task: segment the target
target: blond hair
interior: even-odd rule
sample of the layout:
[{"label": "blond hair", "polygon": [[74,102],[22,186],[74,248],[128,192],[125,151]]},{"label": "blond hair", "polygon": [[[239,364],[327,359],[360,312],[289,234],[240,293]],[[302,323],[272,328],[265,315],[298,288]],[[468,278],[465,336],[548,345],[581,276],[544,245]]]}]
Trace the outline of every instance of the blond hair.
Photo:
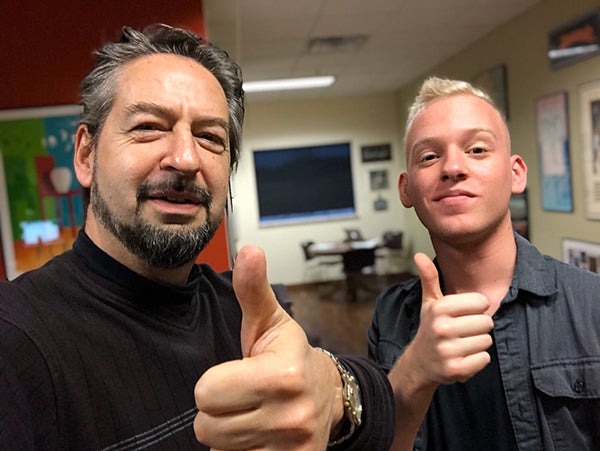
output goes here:
[{"label": "blond hair", "polygon": [[437,77],[433,76],[426,79],[423,83],[418,94],[410,107],[405,130],[405,142],[408,131],[417,115],[433,102],[439,99],[459,95],[470,95],[478,97],[490,104],[500,115],[504,123],[506,124],[504,116],[492,99],[487,93],[465,81]]}]

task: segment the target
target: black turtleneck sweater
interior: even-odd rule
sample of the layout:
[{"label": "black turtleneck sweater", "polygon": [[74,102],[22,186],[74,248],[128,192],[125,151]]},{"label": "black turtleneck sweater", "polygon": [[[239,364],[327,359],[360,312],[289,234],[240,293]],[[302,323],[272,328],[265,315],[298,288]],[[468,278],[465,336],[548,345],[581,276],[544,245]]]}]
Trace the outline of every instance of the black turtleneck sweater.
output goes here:
[{"label": "black turtleneck sweater", "polygon": [[[98,248],[82,231],[71,249],[40,268],[22,275],[13,281],[0,283],[0,449],[47,450],[174,450],[209,449],[195,441],[192,424],[196,413],[193,390],[198,378],[209,368],[225,361],[241,358],[240,337],[241,312],[231,285],[231,273],[216,274],[208,265],[195,265],[185,286],[162,285],[144,278],[120,264]],[[342,360],[356,375],[362,387],[365,422],[353,439],[337,449],[387,449],[393,433],[393,403],[387,379],[374,364],[356,357],[347,357]]]}]

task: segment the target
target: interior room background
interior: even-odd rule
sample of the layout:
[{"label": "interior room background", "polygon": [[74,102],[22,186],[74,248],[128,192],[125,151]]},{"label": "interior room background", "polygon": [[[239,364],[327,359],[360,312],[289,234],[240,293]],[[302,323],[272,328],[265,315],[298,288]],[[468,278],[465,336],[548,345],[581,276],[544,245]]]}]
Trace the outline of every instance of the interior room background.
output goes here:
[{"label": "interior room background", "polygon": [[[302,283],[304,259],[299,243],[303,240],[328,241],[343,239],[343,229],[355,227],[362,229],[364,237],[380,236],[384,230],[399,229],[405,231],[404,243],[408,254],[423,252],[433,255],[428,235],[413,211],[401,208],[396,189],[397,176],[405,166],[401,139],[407,111],[423,79],[430,74],[469,80],[486,70],[500,64],[506,65],[507,100],[513,152],[523,156],[528,166],[528,190],[529,238],[544,253],[561,258],[561,240],[567,237],[593,242],[600,241],[600,222],[586,219],[582,151],[581,123],[578,92],[579,85],[600,79],[600,54],[557,69],[551,69],[547,54],[549,32],[597,8],[600,2],[591,0],[565,2],[558,0],[543,0],[525,13],[501,26],[485,37],[398,91],[372,96],[360,96],[310,101],[273,102],[249,104],[244,139],[244,151],[237,174],[234,178],[234,241],[236,249],[247,243],[259,244],[267,252],[270,278],[287,283]],[[350,139],[353,145],[353,167],[356,195],[357,217],[349,220],[276,227],[259,227],[251,154],[252,150],[336,142]],[[535,102],[539,97],[567,90],[568,102],[573,211],[569,213],[542,210],[539,159],[536,137]],[[381,192],[389,201],[387,211],[373,211],[373,201],[376,195],[369,188],[369,170],[388,168],[390,181],[389,188]],[[360,145],[391,142],[393,156],[391,162],[361,163]]]},{"label": "interior room background", "polygon": [[[597,0],[566,2],[559,0],[543,0],[538,4],[432,70],[395,92],[304,101],[248,102],[241,161],[232,182],[234,209],[228,223],[230,246],[233,255],[242,245],[252,243],[261,246],[267,254],[269,278],[274,282],[293,284],[305,282],[304,259],[300,244],[303,240],[332,241],[343,239],[345,228],[359,228],[366,238],[381,236],[385,230],[403,229],[407,255],[420,251],[433,255],[427,234],[412,211],[401,207],[396,190],[397,175],[405,168],[401,142],[407,109],[423,79],[430,74],[470,80],[477,74],[499,64],[506,65],[507,100],[513,151],[523,156],[529,167],[528,188],[529,238],[543,252],[561,259],[561,241],[565,238],[599,242],[600,222],[588,219],[585,212],[585,191],[578,89],[582,84],[600,80],[600,56],[596,55],[558,69],[551,69],[547,56],[548,32],[600,6]],[[326,144],[350,141],[352,151],[356,217],[344,220],[260,228],[252,154],[254,150]],[[560,91],[567,91],[570,138],[570,155],[573,204],[573,212],[554,212],[542,209],[539,160],[536,138],[535,103],[537,99]],[[43,70],[34,59],[39,57],[57,71],[60,65],[50,60],[68,56],[35,54],[25,49],[2,49],[2,54],[15,54],[0,61],[2,74],[14,73],[23,78],[16,92],[0,93],[0,109],[71,103],[76,102],[76,86],[72,81],[80,79],[91,65],[91,59],[63,67],[68,86],[48,85],[36,71]],[[162,7],[159,0],[152,0],[145,8],[126,11],[112,21],[140,25],[155,19],[148,11],[158,11],[162,21],[191,26],[199,32],[198,17],[189,12],[200,3],[178,0],[186,8]],[[93,19],[88,11],[74,11],[65,20],[75,22],[70,36],[55,36],[47,20],[27,18],[5,32],[43,34],[45,40],[76,40],[93,29],[94,23],[77,23],[76,14]],[[360,146],[389,142],[392,150],[392,160],[362,163]],[[389,187],[373,191],[370,186],[370,170],[388,170]],[[2,9],[13,8],[2,17],[19,17],[23,8],[3,2]],[[374,210],[374,201],[380,196],[387,200],[388,210]],[[113,38],[115,22],[103,29]],[[90,48],[98,47],[102,39],[98,34]],[[76,49],[79,55],[86,55],[87,50]],[[17,65],[30,66],[16,70]]]}]

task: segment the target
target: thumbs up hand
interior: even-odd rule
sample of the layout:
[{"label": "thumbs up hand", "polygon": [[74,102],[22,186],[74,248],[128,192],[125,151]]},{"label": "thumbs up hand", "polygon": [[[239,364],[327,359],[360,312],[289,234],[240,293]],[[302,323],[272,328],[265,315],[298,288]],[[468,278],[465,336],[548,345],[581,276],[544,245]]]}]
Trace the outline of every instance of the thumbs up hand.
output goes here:
[{"label": "thumbs up hand", "polygon": [[486,350],[492,345],[492,339],[489,333],[493,327],[493,322],[490,316],[484,313],[489,306],[489,302],[485,296],[479,293],[464,293],[444,296],[441,291],[436,265],[424,254],[416,254],[414,260],[420,274],[422,287],[422,302],[419,327],[416,336],[405,352],[409,353],[413,373],[423,385],[432,385],[447,384],[459,381],[463,382],[482,370],[490,361],[490,357]]},{"label": "thumbs up hand", "polygon": [[241,340],[244,359],[226,362],[211,368],[200,378],[195,387],[195,400],[199,411],[193,423],[198,441],[221,450],[262,449],[275,450],[314,450],[325,449],[332,429],[341,421],[343,414],[340,376],[335,366],[327,356],[309,345],[304,331],[280,306],[267,280],[265,256],[258,247],[246,246],[240,250],[233,272],[233,286],[243,314]]}]

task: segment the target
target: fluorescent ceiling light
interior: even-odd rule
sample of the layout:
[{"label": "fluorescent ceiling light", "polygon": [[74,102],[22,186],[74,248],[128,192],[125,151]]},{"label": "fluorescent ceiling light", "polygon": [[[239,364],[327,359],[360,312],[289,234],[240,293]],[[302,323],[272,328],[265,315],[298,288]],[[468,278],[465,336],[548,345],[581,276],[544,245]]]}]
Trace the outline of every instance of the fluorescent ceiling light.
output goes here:
[{"label": "fluorescent ceiling light", "polygon": [[257,92],[283,90],[301,89],[325,87],[332,85],[335,80],[335,76],[318,76],[314,77],[295,78],[253,81],[248,81],[243,83],[243,88],[245,92]]}]

